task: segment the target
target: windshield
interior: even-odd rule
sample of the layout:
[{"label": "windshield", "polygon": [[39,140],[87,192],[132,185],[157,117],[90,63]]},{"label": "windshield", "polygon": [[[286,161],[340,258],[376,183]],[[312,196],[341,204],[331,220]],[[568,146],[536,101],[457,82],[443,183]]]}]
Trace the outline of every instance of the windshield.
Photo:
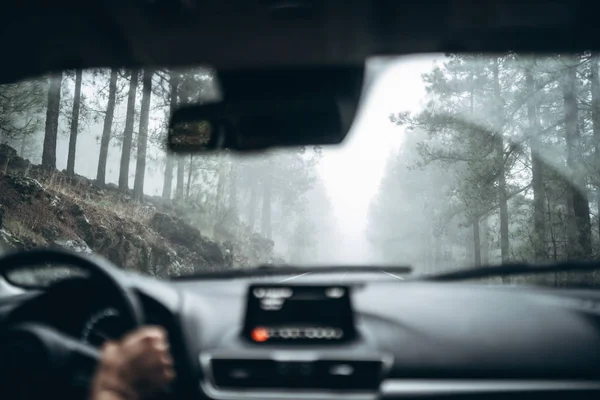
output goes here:
[{"label": "windshield", "polygon": [[170,156],[164,149],[167,120],[173,108],[186,103],[216,101],[221,97],[211,69],[109,70],[69,71],[0,87],[0,205],[0,243],[4,250],[56,245],[84,252],[102,254],[121,267],[163,277],[205,271],[273,265],[410,265],[419,274],[480,265],[572,259],[596,259],[599,246],[600,88],[598,57],[592,54],[539,56],[510,54],[494,56],[438,55],[373,59],[368,62],[362,103],[351,130],[343,146],[294,148],[244,156],[227,152],[214,155]]}]

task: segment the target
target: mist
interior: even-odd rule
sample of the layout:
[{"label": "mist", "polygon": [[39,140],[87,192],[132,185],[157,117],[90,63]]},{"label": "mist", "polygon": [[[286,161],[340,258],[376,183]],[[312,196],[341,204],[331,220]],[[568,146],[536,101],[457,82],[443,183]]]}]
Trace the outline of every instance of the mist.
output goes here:
[{"label": "mist", "polygon": [[[183,71],[156,70],[149,74],[151,79],[137,85],[135,107],[127,107],[127,99],[132,95],[131,72],[119,71],[111,90],[107,90],[109,71],[84,71],[74,174],[114,186],[126,197],[168,205],[206,237],[217,242],[246,243],[251,253],[255,242],[272,249],[279,262],[297,265],[412,265],[418,273],[432,273],[451,268],[507,263],[596,257],[599,240],[598,151],[600,88],[597,58],[591,54],[530,57],[508,54],[495,57],[472,55],[439,55],[374,59],[369,62],[360,107],[346,140],[340,147],[307,147],[275,150],[243,157],[232,153],[181,158],[167,155],[163,146],[167,118],[175,105],[219,99],[212,72],[201,68]],[[15,119],[2,140],[18,150],[21,156],[43,164],[42,150],[48,136],[48,124],[44,124],[52,95],[47,89],[54,76],[5,88],[18,101],[13,104]],[[74,74],[62,75],[58,113],[55,166],[59,170],[66,168],[73,128]],[[127,118],[133,118],[132,146],[129,156],[129,175],[123,184],[121,163]],[[105,176],[98,180],[102,137],[109,137]],[[135,180],[142,185],[145,200],[131,190]],[[113,97],[112,120],[107,126],[108,99]],[[147,150],[140,153],[138,143],[147,143]]]}]

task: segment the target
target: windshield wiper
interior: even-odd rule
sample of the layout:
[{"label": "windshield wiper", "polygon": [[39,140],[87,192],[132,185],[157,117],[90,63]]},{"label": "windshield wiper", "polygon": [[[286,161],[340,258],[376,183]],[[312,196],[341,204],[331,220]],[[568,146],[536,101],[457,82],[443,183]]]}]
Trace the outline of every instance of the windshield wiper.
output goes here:
[{"label": "windshield wiper", "polygon": [[600,270],[600,261],[563,261],[551,264],[533,264],[521,263],[505,264],[500,266],[478,267],[458,270],[420,277],[420,279],[428,281],[446,282],[467,280],[479,278],[508,276],[528,274],[543,274],[557,272],[586,272]]},{"label": "windshield wiper", "polygon": [[299,274],[308,273],[314,274],[329,273],[379,273],[382,268],[386,271],[393,274],[408,274],[412,272],[411,267],[401,266],[388,267],[364,266],[333,266],[311,267],[288,266],[262,265],[254,268],[247,268],[231,270],[204,272],[193,274],[179,276],[169,278],[173,280],[215,279],[218,279],[270,276]]}]

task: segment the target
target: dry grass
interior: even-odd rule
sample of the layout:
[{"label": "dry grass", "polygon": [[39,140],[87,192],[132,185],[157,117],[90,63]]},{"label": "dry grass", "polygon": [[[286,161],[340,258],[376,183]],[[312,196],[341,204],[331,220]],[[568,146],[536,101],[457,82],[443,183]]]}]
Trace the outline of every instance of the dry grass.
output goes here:
[{"label": "dry grass", "polygon": [[43,246],[47,244],[47,242],[42,236],[35,232],[30,228],[26,227],[21,221],[14,219],[9,219],[4,222],[4,226],[6,230],[16,237],[23,241],[30,243],[34,246]]},{"label": "dry grass", "polygon": [[115,214],[122,219],[130,220],[144,224],[149,222],[154,214],[154,210],[152,208],[136,202],[129,201],[125,201],[116,193],[106,191],[104,196],[99,199],[94,199],[89,193],[89,187],[77,184],[74,185],[51,178],[47,184],[46,189],[67,197],[72,201],[83,206],[89,206],[106,212]]},{"label": "dry grass", "polygon": [[109,201],[96,203],[95,206],[114,213],[121,218],[131,220],[145,224],[148,223],[154,214],[154,210],[151,208],[138,203],[126,203],[119,201],[112,203]]}]

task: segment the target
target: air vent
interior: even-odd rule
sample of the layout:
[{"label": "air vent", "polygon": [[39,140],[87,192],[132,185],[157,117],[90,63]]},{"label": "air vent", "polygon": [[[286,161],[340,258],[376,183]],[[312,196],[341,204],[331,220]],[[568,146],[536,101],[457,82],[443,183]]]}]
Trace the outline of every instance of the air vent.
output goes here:
[{"label": "air vent", "polygon": [[215,385],[220,388],[258,388],[269,387],[277,373],[277,366],[275,361],[271,360],[226,359],[213,359],[211,363],[213,377]]},{"label": "air vent", "polygon": [[328,361],[324,360],[315,362],[316,371],[315,376],[319,379],[315,382],[317,388],[331,389],[374,390],[379,387],[381,379],[383,364],[381,361]]},{"label": "air vent", "polygon": [[325,360],[303,361],[281,361],[269,359],[221,359],[215,358],[210,361],[211,371],[215,386],[219,389],[227,390],[238,389],[291,389],[296,388],[322,390],[341,390],[364,391],[376,390],[380,384],[384,365],[382,361],[376,360]]}]

